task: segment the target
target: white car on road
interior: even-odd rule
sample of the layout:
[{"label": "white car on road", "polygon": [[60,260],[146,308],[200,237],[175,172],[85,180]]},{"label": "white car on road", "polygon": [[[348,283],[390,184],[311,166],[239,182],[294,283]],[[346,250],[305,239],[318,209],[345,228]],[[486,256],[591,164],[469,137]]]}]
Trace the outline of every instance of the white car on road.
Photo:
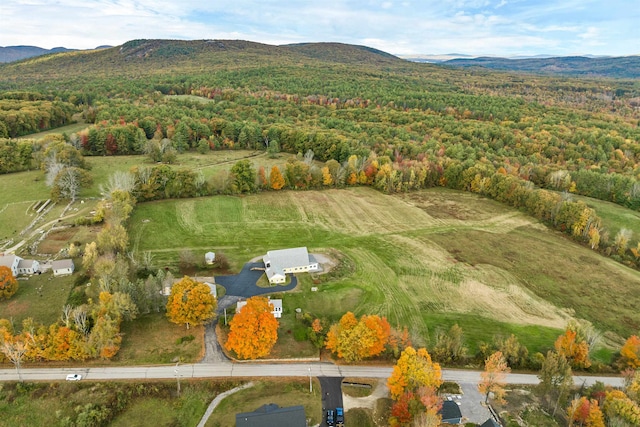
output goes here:
[{"label": "white car on road", "polygon": [[82,379],[82,375],[78,374],[68,374],[66,377],[66,381],[79,381]]}]

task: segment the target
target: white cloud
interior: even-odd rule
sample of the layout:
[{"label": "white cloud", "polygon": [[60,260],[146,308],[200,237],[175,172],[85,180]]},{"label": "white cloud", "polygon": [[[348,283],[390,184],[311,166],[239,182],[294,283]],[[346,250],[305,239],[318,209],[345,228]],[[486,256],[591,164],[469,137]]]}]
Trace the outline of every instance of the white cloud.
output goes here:
[{"label": "white cloud", "polygon": [[612,54],[640,54],[637,39],[637,24],[640,20],[638,9],[629,6],[630,0],[608,0],[607,6],[600,6],[596,0],[540,0],[532,7],[530,0],[350,0],[235,0],[231,2],[192,0],[65,0],[48,1],[28,0],[2,0],[0,4],[0,44],[5,45],[29,44],[48,48],[59,46],[74,48],[90,48],[105,44],[117,45],[135,38],[220,39],[225,38],[244,39],[271,44],[281,44],[305,41],[334,41],[368,45],[397,54],[420,54],[460,52],[474,54],[501,54],[562,53],[582,50],[583,46],[595,47],[591,53]]}]

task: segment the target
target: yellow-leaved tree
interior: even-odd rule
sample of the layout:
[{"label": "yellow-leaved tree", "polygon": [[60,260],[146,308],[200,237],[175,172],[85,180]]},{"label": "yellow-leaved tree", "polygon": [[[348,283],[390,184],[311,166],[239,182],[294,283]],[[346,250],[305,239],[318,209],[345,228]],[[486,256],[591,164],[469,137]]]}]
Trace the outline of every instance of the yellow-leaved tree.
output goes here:
[{"label": "yellow-leaved tree", "polygon": [[272,315],[273,306],[266,297],[255,297],[249,298],[239,312],[235,314],[230,323],[230,329],[225,346],[226,350],[233,350],[240,359],[254,359],[268,355],[275,344],[277,340],[277,331],[279,324],[278,320]]},{"label": "yellow-leaved tree", "polygon": [[350,362],[376,356],[383,352],[391,334],[391,328],[386,318],[375,315],[363,315],[359,321],[352,312],[347,312],[341,319],[339,323],[333,325],[327,334],[326,347],[338,356]]},{"label": "yellow-leaved tree", "polygon": [[489,393],[494,393],[495,399],[499,402],[504,402],[505,387],[506,374],[510,372],[510,369],[501,351],[496,351],[485,360],[485,369],[481,374],[481,380],[478,386],[479,391],[485,395],[485,403],[488,402]]},{"label": "yellow-leaved tree", "polygon": [[186,324],[187,330],[192,325],[201,325],[215,318],[215,311],[217,306],[217,302],[208,285],[194,280],[187,276],[182,279],[173,285],[167,304],[167,316],[170,321],[177,324]]},{"label": "yellow-leaved tree", "polygon": [[640,368],[640,339],[637,335],[632,335],[627,339],[625,343],[620,350],[621,360],[624,365],[629,368],[635,369]]},{"label": "yellow-leaved tree", "polygon": [[399,424],[409,422],[415,417],[430,419],[439,423],[440,419],[438,412],[442,403],[436,392],[442,383],[441,369],[439,363],[434,363],[426,349],[422,348],[417,350],[409,346],[401,354],[387,382],[394,403],[392,410],[391,424]]}]

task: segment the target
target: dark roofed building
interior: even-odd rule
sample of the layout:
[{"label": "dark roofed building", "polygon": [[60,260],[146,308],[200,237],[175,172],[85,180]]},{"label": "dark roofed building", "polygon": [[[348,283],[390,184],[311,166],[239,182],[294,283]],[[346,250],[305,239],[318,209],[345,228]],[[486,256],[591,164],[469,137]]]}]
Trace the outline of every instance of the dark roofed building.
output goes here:
[{"label": "dark roofed building", "polygon": [[442,422],[450,424],[460,424],[462,419],[461,411],[457,403],[454,401],[445,400],[439,413],[442,417]]},{"label": "dark roofed building", "polygon": [[501,427],[499,423],[496,422],[493,418],[489,418],[489,419],[479,426],[482,427]]},{"label": "dark roofed building", "polygon": [[303,405],[281,408],[275,404],[268,404],[262,406],[253,412],[242,413],[236,414],[236,427],[263,427],[267,426],[290,427],[307,427],[306,418]]}]

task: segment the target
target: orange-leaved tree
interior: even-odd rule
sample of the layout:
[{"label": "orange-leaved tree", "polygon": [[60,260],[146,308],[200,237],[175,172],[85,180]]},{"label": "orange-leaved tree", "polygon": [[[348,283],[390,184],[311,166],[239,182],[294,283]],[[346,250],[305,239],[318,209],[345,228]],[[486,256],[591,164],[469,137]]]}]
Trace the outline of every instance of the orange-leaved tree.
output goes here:
[{"label": "orange-leaved tree", "polygon": [[407,347],[402,353],[393,369],[391,376],[386,381],[396,408],[392,408],[392,413],[396,413],[397,418],[389,423],[400,421],[407,416],[403,408],[408,402],[412,418],[424,413],[431,418],[438,417],[438,411],[442,403],[437,394],[438,387],[442,384],[441,369],[439,363],[434,363],[426,349],[422,348],[416,350],[412,347]]},{"label": "orange-leaved tree", "polygon": [[8,299],[16,293],[18,289],[18,283],[11,270],[11,269],[5,266],[0,266],[0,300]]},{"label": "orange-leaved tree", "polygon": [[208,285],[196,281],[186,276],[178,282],[175,283],[171,289],[167,304],[167,316],[170,321],[177,324],[186,324],[187,330],[192,325],[201,325],[215,318],[215,310],[217,306],[217,302]]},{"label": "orange-leaved tree", "polygon": [[235,314],[230,323],[230,329],[225,346],[226,350],[233,350],[240,359],[254,359],[266,356],[270,353],[277,340],[277,331],[279,324],[278,320],[272,315],[273,306],[267,298],[257,296],[248,299],[239,312]]},{"label": "orange-leaved tree", "polygon": [[347,361],[357,361],[376,356],[383,352],[391,334],[391,328],[386,318],[375,315],[363,315],[359,321],[352,312],[347,312],[337,324],[332,325],[327,335],[326,343],[326,347],[339,357],[343,358]]},{"label": "orange-leaved tree", "polygon": [[622,347],[620,351],[621,361],[626,367],[634,369],[640,368],[640,339],[637,335],[632,335],[627,339],[625,343]]},{"label": "orange-leaved tree", "polygon": [[503,402],[504,400],[506,374],[511,371],[501,351],[496,351],[485,360],[485,369],[481,374],[481,380],[478,386],[478,390],[485,395],[485,404],[488,400],[489,394],[493,393],[497,402]]},{"label": "orange-leaved tree", "polygon": [[569,326],[564,333],[558,337],[554,345],[558,354],[564,356],[573,368],[587,368],[591,365],[591,361],[589,359],[589,348],[588,344],[584,339],[579,337],[576,328]]},{"label": "orange-leaved tree", "polygon": [[278,166],[274,165],[271,170],[269,177],[270,185],[273,190],[279,190],[283,188],[285,184],[285,180]]}]

